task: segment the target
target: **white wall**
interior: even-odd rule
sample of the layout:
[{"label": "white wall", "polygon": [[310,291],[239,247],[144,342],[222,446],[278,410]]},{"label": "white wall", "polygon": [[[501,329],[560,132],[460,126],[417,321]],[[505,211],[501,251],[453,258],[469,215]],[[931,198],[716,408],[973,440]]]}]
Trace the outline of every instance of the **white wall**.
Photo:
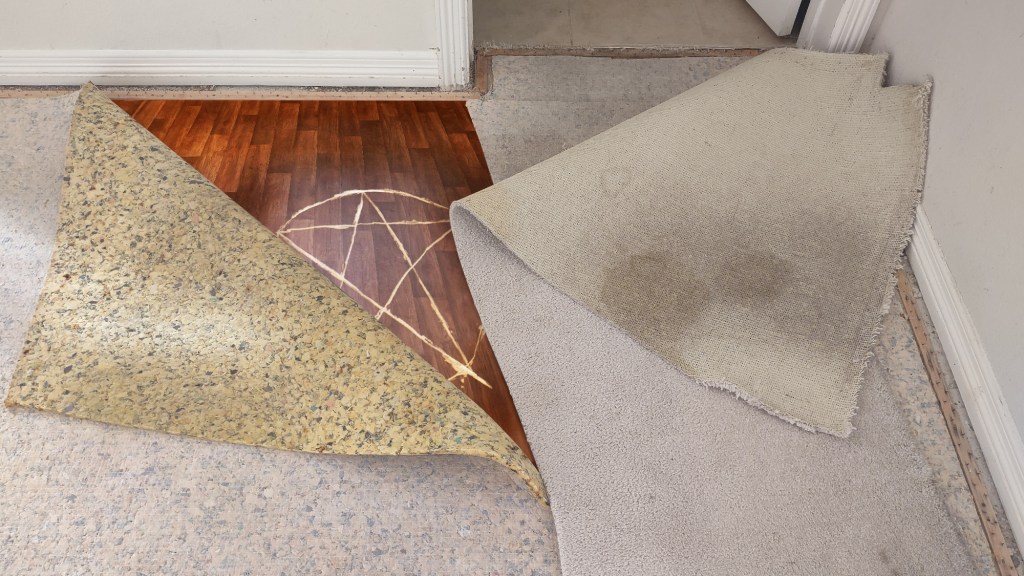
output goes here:
[{"label": "white wall", "polygon": [[5,0],[0,11],[0,84],[78,84],[90,80],[100,84],[219,84],[424,87],[454,88],[468,83],[471,60],[471,0]]},{"label": "white wall", "polygon": [[1018,0],[990,0],[985,3],[925,0],[899,0],[881,5],[865,45],[866,51],[891,53],[889,80],[892,84],[924,81],[927,74],[934,77],[929,154],[923,205],[937,240],[978,331],[1019,431],[1024,430],[1024,59],[1024,4]]},{"label": "white wall", "polygon": [[52,49],[195,50],[222,49],[301,50],[431,50],[439,47],[433,0],[21,0],[5,0],[0,11],[0,50]]}]

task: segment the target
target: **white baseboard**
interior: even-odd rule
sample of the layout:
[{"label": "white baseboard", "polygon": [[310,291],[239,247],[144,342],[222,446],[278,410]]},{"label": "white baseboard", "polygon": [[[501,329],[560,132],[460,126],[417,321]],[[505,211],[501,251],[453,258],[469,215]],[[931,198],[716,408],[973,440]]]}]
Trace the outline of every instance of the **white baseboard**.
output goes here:
[{"label": "white baseboard", "polygon": [[111,85],[228,85],[366,87],[438,87],[440,83],[438,51],[293,51],[271,50],[0,50],[0,85],[76,85],[87,81]]},{"label": "white baseboard", "polygon": [[923,210],[919,207],[908,255],[927,306],[983,452],[1013,532],[1019,542],[1024,542],[1024,444],[970,315],[958,291]]}]

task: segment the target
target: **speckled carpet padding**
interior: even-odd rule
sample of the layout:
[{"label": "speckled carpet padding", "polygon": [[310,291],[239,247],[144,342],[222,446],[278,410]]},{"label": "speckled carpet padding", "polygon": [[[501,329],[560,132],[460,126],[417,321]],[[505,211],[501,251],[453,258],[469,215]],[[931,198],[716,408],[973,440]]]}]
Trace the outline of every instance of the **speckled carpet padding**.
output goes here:
[{"label": "speckled carpet padding", "polygon": [[510,438],[482,410],[271,233],[91,85],[82,89],[72,117],[58,228],[50,267],[6,400],[7,406],[23,406],[81,418],[214,440],[317,453],[376,455],[448,454],[485,457],[502,464],[521,477],[542,500],[546,495],[537,470]]},{"label": "speckled carpet padding", "polygon": [[[866,337],[885,304],[886,280],[903,240],[920,179],[924,91],[916,87],[881,88],[884,57],[811,54],[786,50],[753,59],[624,124],[453,206],[452,221],[459,253],[476,302],[508,382],[551,499],[563,572],[568,575],[697,575],[778,574],[810,576],[920,574],[951,576],[987,574],[984,555],[975,564],[957,522],[945,505],[890,379],[891,364],[869,359],[858,339],[847,360],[853,388],[864,371],[855,431],[846,438],[808,432],[686,376],[702,357],[682,367],[636,333],[608,303],[630,307],[637,322],[673,344],[682,332],[705,353],[726,341],[726,326],[699,339],[692,331],[717,325],[712,311],[728,320],[770,309],[762,285],[787,298],[809,281],[829,292],[848,294],[837,278],[858,282],[859,274],[835,269],[855,265],[854,256],[874,245],[871,273],[863,273],[871,301],[850,304],[870,308],[863,326]],[[773,361],[791,368],[775,384],[807,373],[797,360],[817,336],[808,332],[785,348],[777,341],[721,347],[713,361],[742,364],[773,346],[781,357],[764,360],[765,373],[774,373]],[[712,234],[746,266],[713,267],[726,256],[702,256]],[[803,277],[794,246],[806,248],[800,257],[835,275],[827,285]],[[849,417],[846,405],[832,411],[834,432],[843,433]],[[684,275],[704,262],[707,292]],[[486,132],[503,126],[474,116],[488,155]],[[690,316],[690,324],[660,319],[674,306]],[[877,181],[863,181],[857,171],[885,164]],[[838,317],[820,316],[817,333],[834,332]],[[500,117],[500,100],[490,100],[474,111]],[[766,222],[801,221],[784,235]],[[566,268],[551,278],[546,267],[560,258]],[[751,255],[763,255],[783,270],[773,272]],[[720,212],[735,216],[701,221],[695,215]],[[877,234],[878,217],[889,220],[888,236]],[[813,245],[800,239],[809,233],[824,239]],[[727,195],[711,185],[718,180],[731,187]],[[823,388],[842,380],[834,375],[819,383]],[[533,118],[503,124],[512,131]],[[850,190],[846,182],[860,182],[866,189]],[[672,293],[679,286],[694,303]],[[811,171],[800,160],[824,164]],[[856,126],[845,123],[848,115],[860,117]],[[902,152],[904,166],[890,166]],[[791,171],[777,170],[788,157]],[[653,308],[630,305],[630,297]],[[840,107],[832,91],[844,94]]]},{"label": "speckled carpet padding", "polygon": [[460,203],[454,212],[474,217],[541,277],[628,334],[697,381],[723,389],[802,427],[843,436],[850,434],[859,384],[872,339],[891,292],[893,270],[907,238],[923,181],[926,131],[927,87],[880,87],[886,58],[879,56],[838,57],[786,49],[772,52],[746,63]]}]

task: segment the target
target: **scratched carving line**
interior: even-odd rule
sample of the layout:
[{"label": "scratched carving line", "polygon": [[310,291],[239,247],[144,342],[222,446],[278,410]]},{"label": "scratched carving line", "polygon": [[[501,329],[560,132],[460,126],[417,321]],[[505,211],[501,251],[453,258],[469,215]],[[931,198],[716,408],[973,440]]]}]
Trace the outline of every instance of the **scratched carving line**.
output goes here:
[{"label": "scratched carving line", "polygon": [[484,335],[483,325],[479,326],[477,339],[474,348],[473,353],[469,361],[469,364],[472,365],[476,358],[480,348]]},{"label": "scratched carving line", "polygon": [[360,197],[359,203],[355,212],[355,215],[353,219],[353,231],[343,264],[343,267],[340,273],[342,278],[344,278],[347,271],[350,258],[356,239],[358,232],[358,226],[364,204],[365,195]]},{"label": "scratched carving line", "polygon": [[422,225],[441,224],[450,223],[446,218],[445,220],[423,221],[409,221],[387,222],[368,222],[354,225],[352,224],[330,225],[316,225],[299,227],[295,227],[279,231],[282,233],[287,233],[325,229],[332,230],[348,230],[356,228],[358,226],[377,226],[386,224],[392,226],[415,225]]},{"label": "scratched carving line", "polygon": [[[375,313],[375,318],[379,320],[384,313],[384,310],[389,310],[389,307],[405,279],[415,268],[415,267],[434,246],[451,234],[450,230],[447,231],[431,243],[411,265],[409,266],[396,283],[386,302],[383,304],[383,308]],[[464,360],[466,354],[462,353]],[[428,292],[428,297],[433,298]]]},{"label": "scratched carving line", "polygon": [[346,197],[358,195],[363,196],[369,193],[381,193],[410,198],[442,209],[447,211],[449,208],[433,201],[403,191],[387,189],[370,189],[362,190],[354,189],[338,193],[328,198],[309,205],[297,211],[281,228],[284,228],[297,217],[308,211],[330,202],[339,200]]},{"label": "scratched carving line", "polygon": [[[414,261],[392,227],[401,226],[447,224],[449,220],[408,220],[389,222],[369,194],[386,194],[418,201],[447,211],[444,205],[403,191],[384,189],[365,190],[347,190],[307,206],[295,212],[277,231],[277,235],[306,258],[326,271],[333,278],[356,293],[370,304],[377,319],[388,317],[439,354],[455,372],[448,380],[471,378],[491,389],[490,384],[472,369],[484,336],[483,326],[479,327],[477,338],[472,355],[468,357],[459,344],[439,307],[416,268],[430,250],[451,234],[450,228],[432,241]],[[360,226],[384,226],[401,254],[406,267],[383,305],[367,294],[345,276]],[[460,358],[456,358],[390,310],[390,306],[401,285],[409,276],[413,276],[426,296],[432,311],[444,330],[447,340],[451,342]],[[301,247],[289,236],[293,232],[313,232],[317,230],[352,230],[341,271],[332,268]],[[327,224],[290,227],[296,218],[311,210],[329,203],[358,195],[359,201],[351,224]],[[359,222],[365,204],[369,204],[380,218],[379,222]]]},{"label": "scratched carving line", "polygon": [[[399,238],[391,226],[385,225],[388,231],[396,245],[399,249],[405,262],[408,266],[407,270],[411,272],[424,292],[433,311],[440,322],[448,338],[452,343],[462,358],[463,362],[468,362],[468,358],[458,343],[434,299],[415,266],[422,259],[422,255],[414,263],[411,259],[407,251]],[[375,202],[368,196],[366,196],[367,200],[377,213],[383,222],[387,222],[382,212]],[[445,236],[450,233],[450,228],[445,232]],[[383,312],[378,311],[378,319]],[[428,251],[433,245],[427,248]]]},{"label": "scratched carving line", "polygon": [[[428,337],[420,333],[403,319],[388,311],[384,313],[404,328],[421,340],[429,347],[441,354],[443,358],[456,372],[449,380],[459,377],[471,377],[489,388],[492,386],[481,377],[469,366],[459,361],[438,346]],[[335,270],[299,246],[287,236],[282,236],[283,240],[311,262],[324,269],[333,277],[367,301],[375,308],[380,309],[381,305],[365,293],[349,280],[343,277]]]}]

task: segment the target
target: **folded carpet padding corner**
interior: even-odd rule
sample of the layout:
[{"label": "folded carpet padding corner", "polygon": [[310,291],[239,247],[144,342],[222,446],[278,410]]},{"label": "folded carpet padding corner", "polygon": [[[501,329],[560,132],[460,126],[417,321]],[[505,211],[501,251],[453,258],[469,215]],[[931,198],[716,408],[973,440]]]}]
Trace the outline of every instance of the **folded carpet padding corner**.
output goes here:
[{"label": "folded carpet padding corner", "polygon": [[542,500],[547,496],[537,471],[516,444],[476,405],[300,257],[91,85],[82,88],[72,118],[59,225],[49,271],[6,400],[6,405],[29,407],[82,418],[215,440],[306,452],[369,455],[449,454],[484,457],[499,462],[522,478]]},{"label": "folded carpet padding corner", "polygon": [[[868,342],[887,303],[888,279],[904,241],[919,190],[923,157],[925,90],[917,87],[880,88],[884,57],[832,55],[785,50],[762,55],[626,123],[452,206],[453,230],[467,279],[512,393],[551,498],[564,574],[672,575],[789,574],[793,575],[986,574],[985,559],[973,559],[937,487],[882,364],[868,360]],[[703,373],[712,362],[723,368],[774,375],[765,386],[743,392],[774,411],[835,435],[809,433],[692,379],[726,382],[741,372]],[[805,366],[825,349],[824,334],[836,334],[848,348],[830,365]],[[859,382],[863,375],[857,431],[845,438]],[[788,337],[779,328],[797,326],[801,317],[806,324]],[[864,293],[849,291],[848,282],[858,282]],[[667,353],[680,351],[685,363]]]},{"label": "folded carpet padding corner", "polygon": [[736,67],[577,146],[458,203],[454,211],[473,215],[536,273],[580,303],[615,324],[695,380],[731,391],[753,404],[805,428],[843,436],[850,434],[861,374],[892,287],[892,274],[908,235],[922,183],[925,154],[927,87],[881,87],[885,56],[840,56],[779,49]]}]

